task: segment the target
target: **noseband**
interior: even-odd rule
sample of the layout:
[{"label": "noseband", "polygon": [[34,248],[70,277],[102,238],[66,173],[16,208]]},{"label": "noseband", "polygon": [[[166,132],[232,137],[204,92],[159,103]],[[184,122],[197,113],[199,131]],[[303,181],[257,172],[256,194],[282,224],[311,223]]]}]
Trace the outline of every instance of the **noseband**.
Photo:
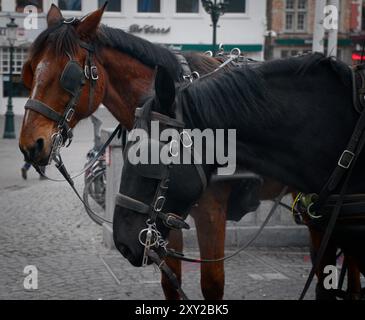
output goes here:
[{"label": "noseband", "polygon": [[[72,141],[73,135],[69,124],[72,118],[75,113],[75,109],[79,101],[83,86],[85,85],[86,80],[89,80],[90,86],[88,107],[90,111],[92,108],[95,84],[98,79],[98,71],[94,61],[94,54],[95,50],[93,46],[80,40],[79,43],[80,47],[87,51],[87,56],[83,68],[67,51],[66,54],[70,59],[64,68],[59,81],[62,88],[72,96],[66,105],[64,113],[60,114],[43,102],[35,99],[28,99],[25,105],[25,109],[30,109],[57,123],[57,127],[58,131],[52,135],[52,146],[49,161],[50,162],[56,157],[58,156],[60,148],[68,142],[67,146],[69,146]],[[64,24],[76,24],[78,20],[73,18],[63,20],[60,24],[61,27]]]}]

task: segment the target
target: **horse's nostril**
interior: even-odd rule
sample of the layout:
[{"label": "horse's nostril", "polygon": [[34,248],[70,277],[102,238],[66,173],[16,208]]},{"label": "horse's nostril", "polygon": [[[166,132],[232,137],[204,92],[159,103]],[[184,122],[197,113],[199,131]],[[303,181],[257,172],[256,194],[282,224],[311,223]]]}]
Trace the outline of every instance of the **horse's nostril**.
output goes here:
[{"label": "horse's nostril", "polygon": [[40,138],[36,140],[35,144],[31,147],[24,150],[22,150],[27,160],[28,159],[30,161],[36,161],[38,156],[42,153],[44,146],[45,143],[43,138]]},{"label": "horse's nostril", "polygon": [[43,150],[44,146],[44,140],[43,138],[39,138],[36,142],[36,148],[38,152],[41,152]]}]

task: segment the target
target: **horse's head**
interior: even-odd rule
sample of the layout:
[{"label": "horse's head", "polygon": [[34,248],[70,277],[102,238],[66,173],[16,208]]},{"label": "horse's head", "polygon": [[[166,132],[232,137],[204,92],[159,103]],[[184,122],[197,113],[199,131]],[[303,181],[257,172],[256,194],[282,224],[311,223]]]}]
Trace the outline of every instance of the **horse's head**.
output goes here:
[{"label": "horse's head", "polygon": [[52,5],[47,15],[47,29],[41,33],[32,45],[28,61],[24,64],[22,77],[25,85],[30,91],[30,98],[27,103],[19,141],[19,146],[24,155],[26,160],[38,165],[44,165],[48,163],[52,149],[55,144],[61,145],[71,138],[71,129],[81,120],[94,112],[103,99],[105,88],[105,73],[95,56],[92,41],[96,34],[105,6],[90,14],[82,20],[72,19],[64,19],[58,7]]},{"label": "horse's head", "polygon": [[143,107],[137,109],[134,129],[130,132],[128,141],[125,151],[125,158],[120,189],[120,193],[117,197],[113,224],[115,245],[124,256],[136,267],[150,261],[144,259],[144,244],[149,231],[151,235],[151,248],[159,250],[165,245],[165,241],[170,229],[176,228],[180,229],[189,227],[184,221],[190,208],[198,200],[206,185],[206,179],[207,168],[201,165],[183,164],[183,156],[191,155],[192,139],[184,129],[184,124],[176,109],[179,104],[175,100],[175,83],[166,70],[162,68],[158,68],[155,81],[155,95],[144,102]]}]

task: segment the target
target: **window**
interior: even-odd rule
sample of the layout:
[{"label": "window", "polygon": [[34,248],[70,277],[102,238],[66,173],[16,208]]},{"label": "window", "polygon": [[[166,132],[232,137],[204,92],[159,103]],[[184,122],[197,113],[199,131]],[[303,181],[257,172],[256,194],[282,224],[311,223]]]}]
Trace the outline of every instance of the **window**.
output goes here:
[{"label": "window", "polygon": [[305,32],[307,28],[307,0],[286,0],[285,15],[285,30],[288,32]]},{"label": "window", "polygon": [[[28,52],[26,48],[14,48],[13,59],[13,74],[21,74],[22,71],[22,67],[27,58],[27,56]],[[4,47],[0,52],[0,73],[3,74],[9,74],[10,72],[10,49],[6,47]]]},{"label": "window", "polygon": [[[21,80],[22,67],[27,58],[28,53],[27,48],[14,48],[13,59],[13,97],[25,97],[29,96],[29,92],[24,86]],[[4,97],[8,96],[9,85],[10,61],[10,49],[5,47],[0,50],[0,73],[3,74],[3,95]]]},{"label": "window", "polygon": [[296,56],[301,53],[300,51],[293,49],[295,50],[281,50],[281,58],[287,58],[292,56]]},{"label": "window", "polygon": [[[15,97],[29,97],[29,90],[25,87],[23,83],[20,75],[13,75],[12,80],[12,96]],[[3,97],[8,97],[9,91],[10,82],[9,80],[9,76],[4,76],[3,79]]]},{"label": "window", "polygon": [[[109,0],[106,9],[106,11],[115,12],[121,12],[121,0]],[[105,0],[98,0],[98,6],[99,8],[103,6],[105,2]]]},{"label": "window", "polygon": [[229,0],[228,6],[227,7],[225,11],[227,13],[245,13],[246,11],[246,0]]},{"label": "window", "polygon": [[176,12],[179,13],[198,13],[199,11],[199,0],[176,0]]},{"label": "window", "polygon": [[25,6],[31,5],[35,6],[37,8],[38,12],[42,12],[43,10],[43,0],[17,0],[16,3],[16,12],[22,12],[23,14]]},{"label": "window", "polygon": [[160,13],[160,0],[138,0],[138,12]]},{"label": "window", "polygon": [[81,0],[59,0],[59,8],[62,10],[79,11],[83,10],[82,9],[81,4]]}]

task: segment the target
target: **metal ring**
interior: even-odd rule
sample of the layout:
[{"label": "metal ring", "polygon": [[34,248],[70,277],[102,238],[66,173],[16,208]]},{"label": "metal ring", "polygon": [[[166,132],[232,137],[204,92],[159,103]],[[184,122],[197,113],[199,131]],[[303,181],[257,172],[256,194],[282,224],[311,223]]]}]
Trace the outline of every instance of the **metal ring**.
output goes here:
[{"label": "metal ring", "polygon": [[86,65],[84,67],[84,74],[87,80],[88,79],[90,78],[90,72],[89,67],[90,66]]},{"label": "metal ring", "polygon": [[[174,139],[172,140],[171,141],[169,147],[169,151],[171,155],[171,156],[175,157],[179,155],[178,145],[179,145],[178,141]],[[177,151],[175,152],[173,152],[173,146],[174,142],[176,144],[177,148],[176,147]]]},{"label": "metal ring", "polygon": [[315,215],[315,213],[310,211],[310,210],[314,203],[312,203],[308,205],[307,210],[307,214],[313,219],[317,219],[322,218],[322,215]]},{"label": "metal ring", "polygon": [[153,240],[154,238],[154,242],[150,242],[152,243],[148,246],[152,246],[151,247],[156,245],[158,241],[158,235],[156,231],[152,228],[146,228],[142,230],[141,230],[139,234],[138,239],[141,245],[145,247],[146,247],[147,244],[143,242],[141,237],[145,231],[146,233],[150,230],[152,233],[151,239]]},{"label": "metal ring", "polygon": [[[184,129],[180,134],[180,138],[182,143],[185,148],[190,148],[192,146],[193,142],[191,137],[188,132],[187,133]],[[188,138],[188,142],[186,145],[184,137],[187,137]]]},{"label": "metal ring", "polygon": [[[241,54],[241,50],[238,48],[233,48],[230,53],[231,56],[238,58]],[[234,53],[237,52],[237,54]]]},{"label": "metal ring", "polygon": [[213,52],[210,50],[209,50],[204,53],[204,54],[210,57],[213,57]]},{"label": "metal ring", "polygon": [[191,73],[191,78],[192,76],[193,80],[199,79],[200,78],[200,74],[196,71],[195,71]]},{"label": "metal ring", "polygon": [[76,17],[70,17],[72,18],[67,18],[63,20],[63,23],[66,24],[72,24],[76,19]]}]

